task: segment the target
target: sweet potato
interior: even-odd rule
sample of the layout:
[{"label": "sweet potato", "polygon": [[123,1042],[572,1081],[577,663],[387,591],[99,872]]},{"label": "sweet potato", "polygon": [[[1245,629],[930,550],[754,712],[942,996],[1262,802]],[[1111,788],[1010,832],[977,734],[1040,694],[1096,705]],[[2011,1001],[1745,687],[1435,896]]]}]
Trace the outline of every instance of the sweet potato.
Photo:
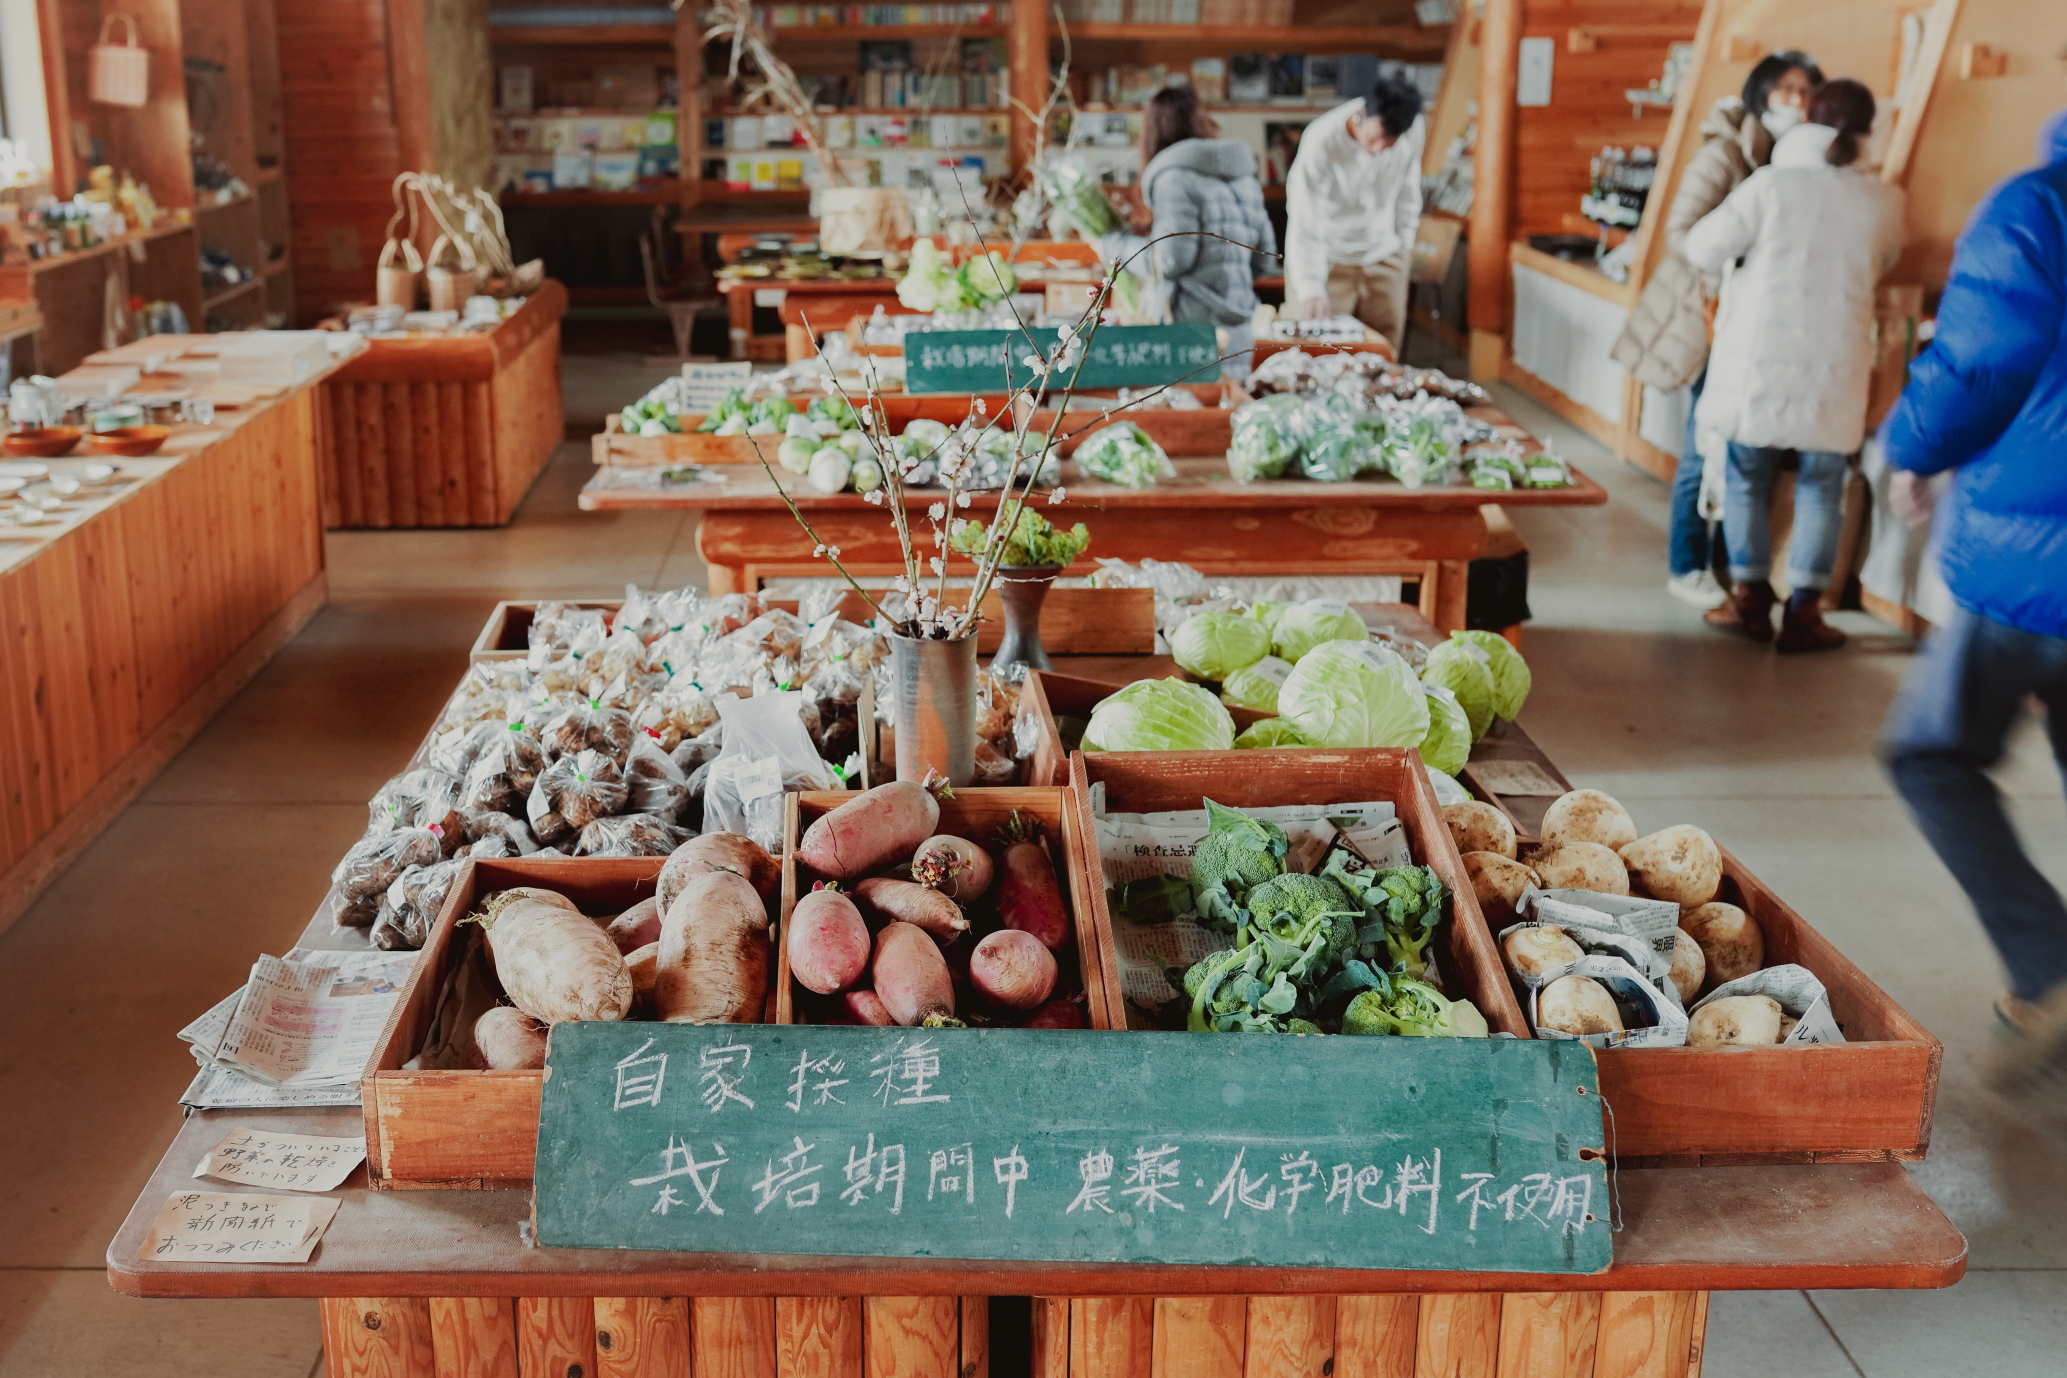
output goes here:
[{"label": "sweet potato", "polygon": [[1012,1009],[1029,1010],[1041,1005],[1053,991],[1059,971],[1053,954],[1031,932],[1005,928],[988,935],[977,944],[971,956],[970,971],[973,984],[989,1001]]},{"label": "sweet potato", "polygon": [[739,874],[751,883],[764,901],[772,899],[780,889],[781,869],[779,861],[745,835],[730,833],[709,833],[686,841],[671,854],[661,871],[657,884],[657,902],[663,916],[671,909],[675,899],[694,875],[723,871]]},{"label": "sweet potato", "polygon": [[663,922],[655,990],[655,1011],[663,1021],[702,1023],[755,1023],[762,1020],[769,976],[769,922],[762,899],[750,881],[728,870],[692,876],[675,898]]},{"label": "sweet potato", "polygon": [[1073,928],[1050,855],[1041,843],[1039,825],[1016,812],[1004,833],[1005,848],[1000,859],[996,908],[1005,928],[1030,932],[1052,951],[1066,947],[1073,937]]},{"label": "sweet potato", "polygon": [[567,1020],[623,1020],[631,1007],[634,986],[624,960],[605,930],[558,893],[534,888],[515,888],[492,895],[474,918],[485,932],[496,974],[507,996],[519,1010],[548,1025]]},{"label": "sweet potato", "polygon": [[843,1007],[852,1018],[852,1023],[869,1026],[895,1026],[896,1022],[872,989],[857,989],[844,992],[841,997]]},{"label": "sweet potato", "polygon": [[914,925],[893,922],[877,933],[872,964],[873,987],[878,998],[897,1025],[909,1027],[925,1023],[953,1022],[955,993],[946,963],[932,937]]},{"label": "sweet potato", "polygon": [[803,987],[819,994],[834,994],[852,985],[867,968],[871,951],[869,932],[858,909],[846,894],[833,889],[817,889],[799,899],[792,912],[787,940],[791,973]]},{"label": "sweet potato", "polygon": [[634,989],[633,1018],[654,1019],[654,994],[658,971],[659,944],[655,940],[625,955],[627,968],[631,975]]},{"label": "sweet potato", "polygon": [[[897,780],[869,790],[835,808],[812,823],[798,845],[797,857],[815,872],[829,879],[851,881],[908,856],[933,833],[939,821],[939,803],[929,777],[928,784]],[[936,788],[949,798],[944,783]]]},{"label": "sweet potato", "polygon": [[483,1013],[476,1022],[473,1032],[476,1065],[482,1070],[528,1070],[544,1068],[547,1048],[547,1027],[511,1006],[496,1006]]},{"label": "sweet potato", "polygon": [[1075,998],[1059,997],[1047,1001],[1029,1017],[1021,1027],[1028,1029],[1081,1029],[1088,1026],[1083,1008]]},{"label": "sweet potato", "polygon": [[656,898],[650,897],[640,901],[608,924],[606,930],[620,952],[628,956],[639,949],[658,941],[663,912]]},{"label": "sweet potato", "polygon": [[939,891],[960,904],[972,903],[988,890],[994,876],[994,863],[989,853],[972,840],[949,834],[938,834],[922,843],[914,855],[911,866],[913,879],[923,885]]},{"label": "sweet potato", "polygon": [[969,921],[948,894],[914,882],[887,877],[876,877],[859,881],[854,887],[854,896],[878,922],[906,922],[921,928],[945,945],[969,928]]}]

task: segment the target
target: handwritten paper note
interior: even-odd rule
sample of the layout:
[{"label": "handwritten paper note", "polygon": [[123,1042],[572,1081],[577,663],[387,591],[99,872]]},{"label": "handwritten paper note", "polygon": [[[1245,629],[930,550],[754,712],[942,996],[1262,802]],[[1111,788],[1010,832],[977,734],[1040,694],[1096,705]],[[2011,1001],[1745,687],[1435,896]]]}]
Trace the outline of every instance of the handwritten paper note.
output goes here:
[{"label": "handwritten paper note", "polygon": [[272,1134],[245,1126],[233,1130],[197,1165],[194,1174],[266,1189],[318,1192],[336,1189],[367,1156],[365,1138],[303,1136]]},{"label": "handwritten paper note", "polygon": [[306,1263],[338,1208],[337,1200],[319,1197],[280,1197],[240,1193],[226,1194],[196,1191],[173,1194],[158,1215],[139,1250],[139,1259],[164,1263]]},{"label": "handwritten paper note", "polygon": [[1532,760],[1485,759],[1471,761],[1469,769],[1487,788],[1496,794],[1524,797],[1556,797],[1565,793],[1567,789]]}]

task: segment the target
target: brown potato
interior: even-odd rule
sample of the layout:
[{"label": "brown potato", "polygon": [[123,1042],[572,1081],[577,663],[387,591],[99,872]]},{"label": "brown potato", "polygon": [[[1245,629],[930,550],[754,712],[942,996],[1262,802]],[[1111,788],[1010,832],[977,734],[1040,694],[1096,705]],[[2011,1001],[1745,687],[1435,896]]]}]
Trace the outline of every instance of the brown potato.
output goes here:
[{"label": "brown potato", "polygon": [[1579,960],[1584,954],[1579,945],[1570,938],[1565,930],[1554,925],[1520,928],[1502,939],[1503,956],[1510,970],[1523,976],[1538,975]]},{"label": "brown potato", "polygon": [[1638,833],[1632,818],[1619,802],[1601,790],[1582,789],[1569,792],[1555,800],[1546,811],[1540,829],[1541,838],[1547,846],[1576,841],[1593,842],[1615,851],[1636,840]]},{"label": "brown potato", "polygon": [[1705,966],[1703,989],[1710,990],[1762,968],[1765,963],[1765,940],[1759,925],[1740,907],[1723,902],[1710,902],[1682,915],[1678,926],[1700,946]]},{"label": "brown potato", "polygon": [[1516,856],[1516,837],[1512,824],[1504,813],[1488,803],[1472,800],[1446,806],[1441,811],[1459,852],[1488,852],[1510,859]]},{"label": "brown potato", "polygon": [[1702,987],[1706,969],[1706,959],[1701,947],[1689,933],[1682,929],[1675,932],[1674,947],[1668,979],[1677,992],[1683,1008],[1693,1001]]},{"label": "brown potato", "polygon": [[1779,1043],[1783,1010],[1769,995],[1730,996],[1709,1002],[1693,1013],[1689,1022],[1687,1044],[1691,1047],[1720,1046],[1769,1046]]},{"label": "brown potato", "polygon": [[1538,852],[1530,862],[1546,889],[1575,889],[1625,896],[1629,893],[1628,872],[1617,854],[1602,844],[1572,840]]},{"label": "brown potato", "polygon": [[1561,977],[1545,986],[1537,996],[1538,1028],[1566,1032],[1576,1036],[1622,1032],[1624,1027],[1619,1009],[1606,988],[1592,978],[1574,974]]},{"label": "brown potato", "polygon": [[1714,899],[1720,889],[1722,877],[1721,852],[1708,833],[1697,827],[1683,824],[1670,827],[1638,839],[1620,849],[1620,858],[1652,896],[1678,903],[1688,910]]},{"label": "brown potato", "polygon": [[1496,853],[1475,851],[1465,853],[1462,859],[1476,899],[1488,921],[1503,927],[1515,917],[1515,904],[1529,886],[1540,884],[1536,873],[1527,866]]}]

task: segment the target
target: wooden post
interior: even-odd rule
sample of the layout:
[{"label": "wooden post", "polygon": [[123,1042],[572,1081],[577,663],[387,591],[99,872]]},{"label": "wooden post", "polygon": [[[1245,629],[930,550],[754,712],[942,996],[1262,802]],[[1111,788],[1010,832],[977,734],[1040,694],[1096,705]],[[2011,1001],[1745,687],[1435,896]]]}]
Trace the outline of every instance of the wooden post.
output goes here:
[{"label": "wooden post", "polygon": [[1153,1355],[1154,1378],[1242,1378],[1247,1344],[1248,1298],[1241,1296],[1165,1297],[1156,1298]]},{"label": "wooden post", "polygon": [[520,1378],[586,1378],[596,1372],[595,1306],[589,1298],[519,1298],[516,1321],[518,1367]]},{"label": "wooden post", "polygon": [[692,1372],[699,1378],[776,1378],[776,1323],[774,1298],[694,1298],[690,1302]]},{"label": "wooden post", "polygon": [[1045,0],[1021,0],[1012,6],[1009,33],[1010,153],[1014,176],[1028,174],[1035,147],[1037,117],[1046,100],[1050,79],[1048,52],[1048,5]]},{"label": "wooden post", "polygon": [[862,1301],[855,1297],[777,1297],[775,1304],[775,1352],[776,1378],[862,1378]]},{"label": "wooden post", "polygon": [[1697,1330],[1704,1294],[1695,1292],[1633,1292],[1602,1295],[1598,1338],[1592,1378],[1685,1378],[1697,1364]]},{"label": "wooden post", "polygon": [[691,1378],[690,1326],[686,1298],[665,1298],[637,1297],[595,1299],[596,1378]]},{"label": "wooden post", "polygon": [[1494,1378],[1500,1345],[1502,1298],[1496,1294],[1441,1294],[1422,1296],[1414,1373],[1420,1378]]},{"label": "wooden post", "polygon": [[1337,1300],[1334,1378],[1415,1378],[1415,1356],[1421,1299],[1413,1294],[1395,1295],[1344,1296]]},{"label": "wooden post", "polygon": [[1151,1372],[1155,1323],[1155,1299],[1150,1297],[1083,1297],[1070,1300],[1069,1345],[1069,1378],[1144,1378]]},{"label": "wooden post", "polygon": [[1244,1358],[1244,1378],[1326,1378],[1336,1370],[1337,1297],[1329,1296],[1258,1296],[1249,1299],[1247,1343]]},{"label": "wooden post", "polygon": [[959,1303],[956,1297],[869,1297],[864,1300],[864,1359],[866,1378],[955,1378],[959,1368]]},{"label": "wooden post", "polygon": [[480,1298],[432,1298],[429,1302],[433,1348],[438,1378],[520,1378],[513,1299],[484,1297]]},{"label": "wooden post", "polygon": [[1477,379],[1497,379],[1507,350],[1509,295],[1508,249],[1511,232],[1517,119],[1516,94],[1523,0],[1487,0],[1481,28],[1481,67],[1470,237],[1468,315],[1471,337],[1471,375]]},{"label": "wooden post", "polygon": [[1523,1378],[1592,1378],[1602,1302],[1602,1293],[1509,1293],[1502,1300],[1498,1341],[1498,1373]]},{"label": "wooden post", "polygon": [[429,1303],[421,1298],[323,1298],[322,1329],[329,1378],[432,1378],[436,1370]]}]

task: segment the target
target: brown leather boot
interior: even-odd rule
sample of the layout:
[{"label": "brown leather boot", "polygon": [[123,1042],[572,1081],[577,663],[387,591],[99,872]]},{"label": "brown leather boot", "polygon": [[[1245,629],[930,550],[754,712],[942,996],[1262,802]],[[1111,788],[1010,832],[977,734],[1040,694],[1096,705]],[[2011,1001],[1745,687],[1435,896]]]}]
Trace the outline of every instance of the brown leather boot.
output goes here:
[{"label": "brown leather boot", "polygon": [[1729,601],[1704,615],[1704,620],[1713,627],[1760,642],[1771,641],[1774,635],[1771,616],[1775,595],[1768,582],[1761,580],[1755,583],[1735,582],[1731,587]]},{"label": "brown leather boot", "polygon": [[1846,635],[1823,620],[1820,610],[1821,590],[1797,590],[1788,600],[1783,613],[1782,625],[1775,643],[1776,653],[1793,654],[1832,650],[1844,645]]}]

